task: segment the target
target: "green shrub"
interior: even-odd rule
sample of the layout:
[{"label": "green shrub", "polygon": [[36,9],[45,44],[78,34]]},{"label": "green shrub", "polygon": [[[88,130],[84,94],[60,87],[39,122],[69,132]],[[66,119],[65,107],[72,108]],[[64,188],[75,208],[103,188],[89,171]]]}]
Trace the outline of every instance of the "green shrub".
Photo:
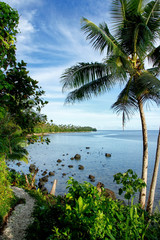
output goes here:
[{"label": "green shrub", "polygon": [[124,198],[128,200],[128,204],[129,204],[129,200],[134,197],[136,193],[141,191],[142,188],[146,186],[146,185],[142,179],[140,178],[138,178],[138,176],[132,169],[128,169],[126,172],[122,173],[118,173],[113,176],[114,178],[114,180],[117,184],[121,184],[123,186],[119,188],[119,195],[122,195],[120,194],[125,193],[124,196]]},{"label": "green shrub", "polygon": [[133,205],[133,201],[130,206],[126,206],[117,201],[101,196],[100,195],[95,187],[90,184],[86,182],[79,184],[78,182],[71,178],[68,183],[69,183],[69,192],[66,196],[65,203],[63,204],[57,204],[57,208],[59,208],[61,213],[58,218],[57,225],[53,227],[53,233],[49,239],[72,239],[70,240],[79,239],[90,239],[94,240],[107,239],[144,239],[147,227],[148,227],[147,222],[145,215],[145,211],[142,210],[139,205]]},{"label": "green shrub", "polygon": [[[153,215],[151,216],[150,223],[147,233],[147,240],[159,240],[160,238],[160,212],[158,207],[157,207]],[[160,207],[160,203],[159,201],[159,205]]]},{"label": "green shrub", "polygon": [[146,211],[141,209],[140,204],[133,204],[133,197],[130,204],[131,205],[125,205],[117,200],[115,201],[100,195],[96,188],[88,182],[80,183],[71,178],[68,180],[68,194],[65,196],[60,196],[56,197],[49,195],[44,196],[40,191],[31,191],[31,194],[36,198],[37,202],[33,215],[35,219],[33,224],[29,226],[27,238],[29,240],[76,240],[74,239],[83,240],[100,240],[104,239],[121,240],[137,240],[142,239],[149,240],[153,239],[157,240],[160,239],[160,216],[159,212],[154,215],[150,218]]},{"label": "green shrub", "polygon": [[8,171],[6,169],[6,165],[4,157],[0,157],[0,225],[2,222],[4,217],[9,211],[14,202],[15,198],[9,184],[9,182],[7,178],[8,176]]},{"label": "green shrub", "polygon": [[57,197],[44,197],[40,191],[34,193],[37,200],[37,205],[34,211],[35,222],[29,227],[27,239],[41,240],[64,239],[77,240],[86,239],[90,240],[111,239],[121,239],[119,240],[128,239],[144,239],[148,226],[146,212],[140,208],[140,205],[133,205],[133,200],[130,206],[123,205],[122,203],[100,195],[100,194],[94,186],[87,182],[80,184],[72,178],[68,182],[68,194],[64,197],[59,196]]},{"label": "green shrub", "polygon": [[[8,179],[11,185],[12,185],[23,188],[27,188],[27,184],[26,182],[24,173],[17,172],[13,169],[9,171],[8,175]],[[31,178],[31,174],[28,174],[27,176],[30,181]]]}]

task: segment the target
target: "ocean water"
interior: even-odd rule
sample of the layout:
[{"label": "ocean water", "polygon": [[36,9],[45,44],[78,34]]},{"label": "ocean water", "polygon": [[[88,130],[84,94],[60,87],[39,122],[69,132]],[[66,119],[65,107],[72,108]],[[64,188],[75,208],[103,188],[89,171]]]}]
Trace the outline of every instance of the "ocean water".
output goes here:
[{"label": "ocean water", "polygon": [[[29,173],[29,165],[34,162],[39,169],[36,179],[37,180],[42,177],[43,170],[51,171],[55,171],[55,176],[49,177],[49,181],[45,185],[50,192],[54,179],[58,180],[56,191],[56,195],[67,193],[66,187],[68,178],[72,177],[80,182],[90,181],[88,177],[90,174],[95,176],[95,182],[91,182],[95,186],[99,181],[104,183],[105,187],[113,190],[118,197],[118,190],[119,186],[113,181],[113,175],[119,172],[124,172],[129,169],[133,169],[137,173],[139,177],[141,176],[142,162],[142,136],[141,131],[126,131],[106,130],[104,131],[82,133],[58,133],[49,135],[50,141],[51,141],[49,145],[36,143],[27,147],[29,153],[30,159],[28,164],[22,163],[20,167],[16,166],[17,161],[10,162],[9,167],[21,171],[25,173]],[[149,145],[148,185],[149,186],[151,182],[152,174],[154,165],[157,142],[158,131],[148,131]],[[155,198],[155,204],[157,204],[160,199],[160,171],[159,169]],[[75,156],[77,153],[81,155],[81,160],[71,160],[70,158]],[[105,157],[105,153],[112,153],[110,158]],[[79,170],[77,166],[82,165],[84,166],[84,170]],[[57,163],[57,159],[61,159],[62,163]],[[69,168],[68,165],[73,165],[73,168]],[[66,176],[61,175],[65,172]]]}]

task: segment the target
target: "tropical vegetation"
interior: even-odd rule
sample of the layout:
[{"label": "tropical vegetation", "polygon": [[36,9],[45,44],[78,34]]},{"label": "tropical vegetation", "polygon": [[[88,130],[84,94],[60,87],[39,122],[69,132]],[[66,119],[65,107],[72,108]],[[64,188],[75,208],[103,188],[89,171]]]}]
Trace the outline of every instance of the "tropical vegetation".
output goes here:
[{"label": "tropical vegetation", "polygon": [[17,11],[4,2],[0,2],[0,77],[0,219],[1,221],[8,211],[14,197],[7,179],[8,173],[6,166],[6,161],[14,159],[27,160],[27,152],[24,146],[24,142],[27,141],[26,135],[33,132],[34,126],[39,122],[46,119],[46,117],[40,114],[40,110],[47,102],[43,101],[41,97],[44,92],[38,85],[38,82],[30,77],[26,67],[26,63],[22,60],[21,62],[17,62],[16,57],[16,36],[18,32],[18,28],[19,16]]},{"label": "tropical vegetation", "polygon": [[49,239],[60,240],[68,239],[72,240],[77,239],[82,239],[80,240],[89,239],[99,240],[102,239],[122,240],[129,239],[146,239],[148,240],[159,239],[160,235],[160,213],[156,212],[151,218],[146,211],[141,208],[140,204],[134,204],[132,199],[130,205],[127,205],[120,201],[105,197],[98,192],[96,187],[87,182],[80,183],[71,178],[68,181],[68,194],[65,196],[45,196],[39,191],[32,191],[31,195],[35,197],[37,201],[37,204],[33,214],[35,220],[29,227],[27,231],[27,239],[33,240]]},{"label": "tropical vegetation", "polygon": [[[158,0],[151,1],[141,0],[114,0],[112,3],[111,17],[112,15],[112,34],[105,22],[97,25],[85,18],[81,19],[82,29],[95,50],[99,50],[100,53],[105,53],[106,55],[102,63],[87,63],[81,62],[67,69],[62,76],[62,80],[63,90],[72,90],[68,95],[65,102],[72,102],[79,101],[103,94],[112,88],[118,83],[122,86],[124,86],[118,97],[116,102],[112,105],[112,109],[119,114],[122,113],[123,125],[135,111],[139,111],[142,126],[143,142],[142,178],[145,184],[147,184],[148,154],[148,145],[147,128],[144,110],[144,106],[147,101],[153,101],[158,105],[160,102],[160,82],[158,78],[160,63],[160,46],[156,46],[160,36],[160,1]],[[140,196],[140,202],[142,207],[145,208],[146,198],[146,186],[142,188]],[[146,62],[149,59],[150,61],[150,68]]]},{"label": "tropical vegetation", "polygon": [[[67,101],[81,100],[104,92],[118,81],[126,84],[113,107],[119,112],[123,111],[123,123],[133,110],[139,110],[141,115],[144,138],[144,156],[147,161],[147,144],[145,120],[143,113],[143,105],[147,99],[159,102],[159,81],[157,77],[159,70],[159,47],[153,48],[154,41],[159,33],[159,1],[153,1],[144,6],[145,1],[131,0],[114,0],[112,14],[116,20],[115,31],[116,38],[111,35],[106,24],[102,24],[98,27],[86,19],[82,20],[82,29],[86,32],[94,47],[103,51],[107,46],[108,54],[103,63],[93,63],[89,64],[81,63],[67,70],[63,76],[63,88],[77,88],[68,95]],[[93,239],[97,240],[104,239],[160,239],[160,215],[158,211],[151,215],[143,208],[144,203],[141,198],[141,204],[134,204],[135,193],[141,191],[146,185],[144,177],[140,178],[130,169],[124,173],[117,173],[114,177],[114,181],[120,185],[119,194],[124,194],[124,198],[128,200],[128,204],[122,201],[106,198],[103,194],[106,189],[102,189],[102,193],[98,192],[97,188],[87,182],[79,183],[71,177],[68,182],[68,193],[64,196],[43,195],[40,190],[33,189],[28,192],[38,200],[33,214],[34,220],[28,230],[27,239],[71,239]],[[18,12],[5,3],[0,2],[0,15],[1,19],[0,32],[0,142],[0,222],[2,222],[6,214],[15,203],[16,199],[11,190],[10,185],[15,185],[27,189],[28,185],[24,174],[20,174],[13,171],[8,171],[6,161],[14,159],[27,160],[27,152],[24,147],[24,142],[32,143],[37,140],[33,137],[27,137],[28,133],[51,131],[73,130],[79,131],[83,128],[72,126],[57,126],[52,122],[47,124],[45,116],[41,115],[40,110],[47,103],[42,100],[43,90],[38,86],[38,82],[30,77],[24,62],[16,63],[16,36],[19,17]],[[153,69],[144,70],[144,60],[148,55],[153,61]],[[157,145],[156,170],[159,163],[159,156],[160,134]],[[86,131],[95,130],[89,127],[83,127]],[[28,175],[28,181],[33,181],[33,176]],[[157,171],[153,181],[155,185]]]},{"label": "tropical vegetation", "polygon": [[49,122],[41,123],[37,124],[34,128],[34,133],[48,133],[65,132],[84,132],[93,131],[97,131],[96,128],[94,128],[87,126],[75,126],[70,124],[68,125],[60,124],[62,125],[57,125],[52,122],[52,119],[50,123]]}]

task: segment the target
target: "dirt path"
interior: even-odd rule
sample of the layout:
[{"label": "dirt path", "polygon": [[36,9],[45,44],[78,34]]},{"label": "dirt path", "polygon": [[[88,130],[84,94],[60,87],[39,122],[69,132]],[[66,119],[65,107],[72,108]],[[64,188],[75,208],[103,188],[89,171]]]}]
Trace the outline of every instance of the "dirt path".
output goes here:
[{"label": "dirt path", "polygon": [[13,187],[12,188],[16,196],[20,198],[24,198],[26,202],[25,204],[21,204],[17,205],[11,215],[8,220],[8,222],[3,232],[3,235],[0,236],[0,240],[24,240],[25,238],[25,231],[28,226],[33,220],[33,219],[31,216],[34,207],[35,201],[31,196],[22,189],[21,188]]}]

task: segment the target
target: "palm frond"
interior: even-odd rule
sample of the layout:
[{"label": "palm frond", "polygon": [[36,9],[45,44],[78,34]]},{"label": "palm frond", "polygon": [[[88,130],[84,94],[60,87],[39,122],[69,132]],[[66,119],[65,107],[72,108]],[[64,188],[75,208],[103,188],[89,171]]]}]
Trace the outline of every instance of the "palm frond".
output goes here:
[{"label": "palm frond", "polygon": [[118,55],[114,54],[114,55],[109,57],[109,58],[104,59],[105,63],[106,61],[106,66],[108,70],[108,72],[114,76],[114,78],[118,80],[118,81],[123,83],[123,82],[127,80],[128,76],[128,73],[132,73],[133,72],[133,68],[132,64],[129,59],[120,55]]},{"label": "palm frond", "polygon": [[147,69],[148,73],[149,72],[154,76],[158,76],[160,74],[159,67],[155,67]]},{"label": "palm frond", "polygon": [[89,40],[92,45],[96,50],[100,50],[100,52],[103,52],[105,48],[107,49],[107,53],[109,54],[113,52],[121,52],[121,54],[124,54],[119,44],[115,38],[114,38],[110,32],[106,23],[100,24],[99,27],[92,22],[85,18],[82,18],[81,22],[82,24],[82,28],[81,28],[87,35],[86,39]]},{"label": "palm frond", "polygon": [[63,88],[62,86],[63,91],[69,89],[71,89],[76,88],[95,80],[96,79],[104,77],[107,73],[106,66],[107,65],[102,63],[98,63],[94,62],[96,63],[80,63],[65,70],[65,71],[61,77],[61,81]]},{"label": "palm frond", "polygon": [[160,16],[160,1],[158,0],[154,0],[156,1],[152,1],[148,3],[144,9],[144,13],[145,21],[146,25],[148,25],[150,29],[154,30],[158,27],[160,26],[159,20]]},{"label": "palm frond", "polygon": [[127,1],[125,0],[113,0],[112,5],[111,14],[113,21],[114,26],[114,30],[118,30],[120,26],[121,28],[123,25],[125,19],[126,21],[126,11]]},{"label": "palm frond", "polygon": [[157,66],[160,67],[160,45],[152,51],[148,56],[149,61],[152,61],[153,65],[153,66]]},{"label": "palm frond", "polygon": [[127,1],[127,13],[131,14],[129,15],[134,15],[141,14],[143,8],[143,4],[144,0],[129,0],[131,1]]},{"label": "palm frond", "polygon": [[89,99],[93,96],[97,96],[104,93],[105,92],[111,88],[115,83],[111,75],[107,75],[107,76],[102,77],[94,81],[90,82],[89,83],[84,85],[77,89],[69,93],[65,101],[67,103],[74,103],[76,101],[81,101],[85,99]]},{"label": "palm frond", "polygon": [[158,106],[160,103],[160,80],[151,74],[150,72],[146,71],[142,73],[137,80],[136,84],[135,85],[135,94],[137,98],[137,99],[141,97],[141,98],[144,104],[147,100],[151,100],[154,101]]},{"label": "palm frond", "polygon": [[142,59],[143,60],[146,56],[148,49],[151,50],[149,49],[153,48],[152,41],[151,41],[153,38],[152,34],[148,27],[147,27],[141,14],[137,15],[129,15],[128,13],[127,18],[127,19],[124,23],[124,27],[123,27],[119,29],[118,38],[122,46],[122,47],[128,55],[133,55],[131,54],[135,53],[138,55],[139,59]]},{"label": "palm frond", "polygon": [[144,10],[144,12],[143,16],[145,20],[145,23],[147,27],[150,32],[150,35],[152,35],[151,39],[150,37],[150,42],[155,43],[158,38],[159,38],[160,34],[160,1],[158,0],[154,0],[156,1],[152,1],[147,4]]},{"label": "palm frond", "polygon": [[117,100],[111,107],[114,111],[115,112],[118,114],[122,113],[122,124],[124,128],[124,126],[127,118],[129,120],[130,118],[138,108],[137,100],[135,96],[134,89],[134,83],[132,79],[133,78],[130,78],[125,87],[121,92],[118,97]]}]

